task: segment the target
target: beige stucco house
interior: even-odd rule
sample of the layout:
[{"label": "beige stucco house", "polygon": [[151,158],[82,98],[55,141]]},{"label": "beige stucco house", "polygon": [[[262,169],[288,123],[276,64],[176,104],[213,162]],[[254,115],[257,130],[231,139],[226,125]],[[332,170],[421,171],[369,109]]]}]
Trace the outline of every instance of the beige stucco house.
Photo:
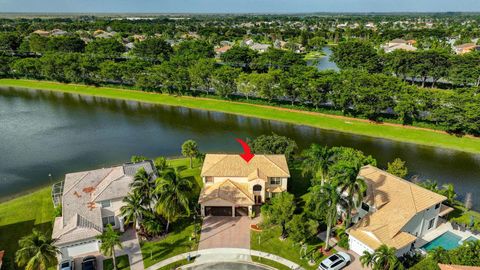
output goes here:
[{"label": "beige stucco house", "polygon": [[237,154],[207,154],[204,161],[201,173],[204,186],[201,191],[199,201],[202,216],[214,215],[219,216],[228,216],[251,215],[253,211],[257,212],[259,209],[254,210],[255,206],[259,206],[276,194],[287,190],[287,182],[290,175],[286,159],[284,155],[255,155],[248,163]]},{"label": "beige stucco house", "polygon": [[355,212],[353,219],[355,223],[348,231],[350,249],[360,255],[365,251],[372,253],[376,249],[383,244],[397,249],[397,255],[401,256],[408,252],[414,247],[417,240],[437,227],[438,219],[453,209],[441,204],[447,198],[415,184],[386,172],[373,166],[368,165],[361,168],[359,175],[367,183],[367,192],[363,203]]},{"label": "beige stucco house", "polygon": [[96,237],[101,234],[106,226],[110,224],[116,229],[124,232],[124,219],[120,213],[120,208],[125,204],[121,201],[127,196],[130,191],[130,184],[133,182],[134,176],[139,169],[143,168],[155,178],[155,167],[151,161],[145,161],[137,163],[129,163],[119,166],[94,170],[66,174],[63,187],[63,191],[61,200],[62,204],[62,216],[55,219],[53,228],[52,237],[56,239],[55,244],[59,249],[63,258],[74,257],[85,254],[98,252],[100,245]]}]

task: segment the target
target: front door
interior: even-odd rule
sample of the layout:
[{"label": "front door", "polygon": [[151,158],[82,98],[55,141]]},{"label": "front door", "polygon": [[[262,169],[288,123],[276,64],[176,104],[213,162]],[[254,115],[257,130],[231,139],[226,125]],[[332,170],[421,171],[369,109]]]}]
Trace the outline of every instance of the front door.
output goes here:
[{"label": "front door", "polygon": [[255,204],[262,204],[262,196],[260,195],[256,195],[254,196],[255,202]]}]

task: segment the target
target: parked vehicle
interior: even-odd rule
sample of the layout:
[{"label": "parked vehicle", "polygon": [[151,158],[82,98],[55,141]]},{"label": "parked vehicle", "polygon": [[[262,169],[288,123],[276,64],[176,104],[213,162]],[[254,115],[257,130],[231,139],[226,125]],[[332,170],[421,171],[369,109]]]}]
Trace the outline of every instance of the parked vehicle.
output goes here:
[{"label": "parked vehicle", "polygon": [[59,270],[74,270],[74,263],[73,259],[69,258],[70,259],[66,259],[62,261],[61,262],[59,265]]},{"label": "parked vehicle", "polygon": [[82,264],[82,270],[96,270],[97,267],[96,262],[96,257],[94,256],[88,256],[84,258],[83,257]]},{"label": "parked vehicle", "polygon": [[338,270],[343,268],[348,265],[351,261],[350,257],[347,253],[343,252],[339,252],[337,253],[332,255],[327,258],[320,263],[319,270]]}]

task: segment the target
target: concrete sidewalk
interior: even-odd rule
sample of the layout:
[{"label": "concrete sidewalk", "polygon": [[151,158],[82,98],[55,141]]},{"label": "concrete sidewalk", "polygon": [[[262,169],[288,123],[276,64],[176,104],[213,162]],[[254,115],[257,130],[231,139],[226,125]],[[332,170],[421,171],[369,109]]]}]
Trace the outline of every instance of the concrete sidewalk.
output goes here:
[{"label": "concrete sidewalk", "polygon": [[236,248],[216,248],[212,249],[207,249],[190,252],[181,254],[167,259],[149,267],[145,270],[156,270],[160,268],[175,262],[186,259],[189,255],[191,259],[195,258],[195,262],[192,265],[208,263],[215,262],[251,262],[251,256],[255,256],[275,261],[286,266],[291,269],[303,270],[298,264],[297,264],[281,257],[271,254],[259,251],[246,249]]}]

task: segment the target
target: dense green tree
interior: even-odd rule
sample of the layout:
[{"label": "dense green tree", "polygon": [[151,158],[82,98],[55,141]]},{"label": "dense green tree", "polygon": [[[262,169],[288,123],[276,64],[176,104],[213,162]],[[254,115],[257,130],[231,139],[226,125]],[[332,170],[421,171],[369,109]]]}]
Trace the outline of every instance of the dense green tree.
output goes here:
[{"label": "dense green tree", "polygon": [[240,46],[233,46],[233,47],[224,53],[220,56],[221,60],[226,64],[234,67],[238,67],[242,68],[247,69],[249,68],[253,60],[257,57],[257,53],[253,50],[248,47]]},{"label": "dense green tree", "polygon": [[262,205],[261,213],[263,218],[263,222],[267,225],[280,225],[282,230],[281,237],[286,238],[288,234],[287,228],[287,224],[292,218],[296,207],[294,201],[294,195],[287,192],[283,192],[272,198],[270,203]]},{"label": "dense green tree", "polygon": [[143,58],[147,60],[156,62],[159,61],[164,61],[168,60],[173,52],[173,50],[171,46],[161,38],[155,38],[151,37],[141,42],[135,42],[135,46],[132,50],[133,55]]},{"label": "dense green tree", "polygon": [[203,59],[200,59],[188,68],[189,76],[192,84],[193,90],[197,90],[196,89],[204,91],[208,93],[212,86],[212,78],[215,68],[215,60],[207,58]]},{"label": "dense green tree", "polygon": [[284,70],[285,71],[289,69],[293,66],[305,66],[305,62],[302,57],[302,56],[293,52],[279,49],[270,48],[265,52],[260,55],[252,62],[251,67],[255,70],[259,72],[266,72],[272,68]]},{"label": "dense green tree", "polygon": [[196,61],[200,59],[208,58],[212,58],[214,55],[213,45],[203,40],[187,40],[178,44],[175,48],[175,54],[179,55],[188,61]]},{"label": "dense green tree", "polygon": [[48,51],[53,52],[67,52],[65,53],[83,52],[85,48],[85,42],[77,36],[73,35],[69,35],[65,36],[57,36],[51,37],[48,39],[47,46]]},{"label": "dense green tree", "polygon": [[297,214],[292,217],[286,224],[286,228],[288,232],[288,237],[296,243],[304,243],[312,237],[316,236],[318,227],[318,222],[314,220],[308,218],[303,214]]},{"label": "dense green tree", "polygon": [[240,73],[239,69],[228,66],[222,66],[214,71],[212,78],[212,85],[215,90],[217,94],[225,98],[227,98],[236,92],[236,80]]},{"label": "dense green tree", "polygon": [[252,140],[247,138],[247,143],[248,143],[253,153],[260,154],[282,154],[286,156],[287,160],[291,160],[296,152],[298,147],[295,141],[287,137],[279,135],[273,133],[270,135],[262,135],[257,137]]},{"label": "dense green tree", "polygon": [[342,69],[347,69],[352,68],[365,70],[369,72],[380,72],[382,68],[380,58],[371,43],[363,41],[357,40],[351,40],[339,43],[339,45],[332,48],[333,53],[330,59],[338,65]]},{"label": "dense green tree", "polygon": [[400,158],[396,158],[393,162],[388,162],[387,166],[387,172],[388,172],[401,178],[403,178],[407,176],[408,172],[408,170],[406,166],[405,165],[405,161],[401,160]]},{"label": "dense green tree", "polygon": [[109,57],[118,57],[123,53],[125,52],[125,46],[121,43],[115,39],[111,38],[110,39],[98,38],[99,39],[95,39],[87,44],[85,50],[86,53],[97,55]]},{"label": "dense green tree", "polygon": [[16,51],[19,47],[21,43],[21,37],[19,33],[11,32],[3,32],[5,33],[0,33],[0,53],[12,53]]}]

